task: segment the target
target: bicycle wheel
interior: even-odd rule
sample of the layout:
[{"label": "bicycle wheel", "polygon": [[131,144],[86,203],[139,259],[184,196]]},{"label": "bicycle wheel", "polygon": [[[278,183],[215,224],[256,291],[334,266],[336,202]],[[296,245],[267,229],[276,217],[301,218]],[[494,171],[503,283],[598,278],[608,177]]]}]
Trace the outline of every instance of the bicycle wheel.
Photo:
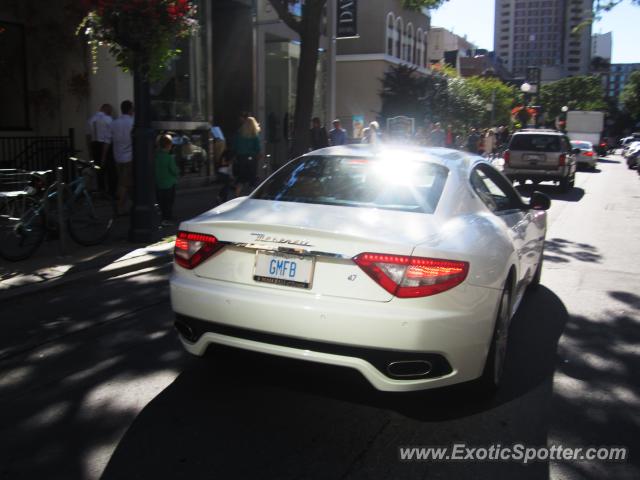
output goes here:
[{"label": "bicycle wheel", "polygon": [[37,202],[31,199],[23,200],[2,203],[0,207],[0,256],[9,261],[17,261],[25,259],[32,255],[44,239],[46,231],[44,218],[39,209]]},{"label": "bicycle wheel", "polygon": [[115,202],[108,194],[101,192],[89,192],[85,190],[70,201],[68,212],[68,226],[71,237],[80,245],[89,246],[101,243],[109,234],[113,226],[115,219]]}]

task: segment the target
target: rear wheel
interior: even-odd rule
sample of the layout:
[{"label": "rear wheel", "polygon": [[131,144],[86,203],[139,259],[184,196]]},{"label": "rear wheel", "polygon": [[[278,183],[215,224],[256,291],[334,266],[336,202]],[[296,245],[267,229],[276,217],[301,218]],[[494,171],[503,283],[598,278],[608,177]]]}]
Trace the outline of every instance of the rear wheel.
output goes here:
[{"label": "rear wheel", "polygon": [[111,197],[103,192],[89,192],[85,191],[72,200],[69,212],[68,222],[69,232],[72,238],[80,245],[89,246],[98,244],[105,240],[113,226],[115,219],[115,202]]},{"label": "rear wheel", "polygon": [[490,349],[486,361],[483,373],[478,383],[482,393],[489,395],[493,394],[499,387],[502,379],[507,348],[508,334],[511,304],[511,295],[508,280],[501,296]]},{"label": "rear wheel", "polygon": [[28,198],[26,202],[16,201],[3,204],[0,208],[0,256],[9,261],[19,261],[30,257],[42,242],[46,232],[45,221],[37,207],[37,202]]},{"label": "rear wheel", "polygon": [[572,174],[572,176],[564,178],[560,181],[560,188],[562,192],[566,193],[570,192],[573,188],[575,184],[575,178]]}]

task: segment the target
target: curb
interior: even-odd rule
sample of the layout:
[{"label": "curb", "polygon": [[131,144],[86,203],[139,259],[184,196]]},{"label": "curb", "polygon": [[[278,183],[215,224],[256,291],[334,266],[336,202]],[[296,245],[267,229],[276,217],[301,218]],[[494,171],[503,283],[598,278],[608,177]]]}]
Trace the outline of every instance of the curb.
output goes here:
[{"label": "curb", "polygon": [[44,290],[49,290],[72,284],[90,279],[95,280],[104,280],[125,274],[149,268],[154,268],[158,269],[163,268],[172,264],[172,251],[168,250],[151,254],[148,253],[143,255],[109,264],[98,265],[92,268],[69,275],[65,275],[35,283],[10,288],[0,293],[0,302],[11,300],[15,300],[25,296],[33,295]]}]

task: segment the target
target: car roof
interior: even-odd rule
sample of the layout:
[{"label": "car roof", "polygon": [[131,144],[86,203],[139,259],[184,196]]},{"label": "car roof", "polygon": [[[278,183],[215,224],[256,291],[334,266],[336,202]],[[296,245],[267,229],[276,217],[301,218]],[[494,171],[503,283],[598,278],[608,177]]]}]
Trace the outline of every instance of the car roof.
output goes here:
[{"label": "car roof", "polygon": [[417,160],[438,164],[446,167],[451,171],[469,171],[475,164],[484,160],[482,157],[454,149],[438,147],[427,147],[418,145],[387,143],[379,143],[377,144],[353,144],[323,148],[308,153],[303,156],[313,156],[317,155],[328,156],[360,156],[375,157],[396,156],[403,153]]},{"label": "car roof", "polygon": [[546,129],[523,129],[525,130],[516,131],[513,135],[535,134],[542,135],[552,135],[562,136],[566,135],[562,132],[556,130]]}]

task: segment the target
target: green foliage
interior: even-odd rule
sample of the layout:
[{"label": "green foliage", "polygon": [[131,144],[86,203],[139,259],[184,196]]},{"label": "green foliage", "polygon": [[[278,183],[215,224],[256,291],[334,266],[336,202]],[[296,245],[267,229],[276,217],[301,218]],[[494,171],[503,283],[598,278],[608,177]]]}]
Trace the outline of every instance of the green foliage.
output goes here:
[{"label": "green foliage", "polygon": [[630,116],[640,122],[640,71],[635,71],[630,74],[629,79],[622,92],[620,98],[625,110],[630,114]]},{"label": "green foliage", "polygon": [[544,110],[547,119],[554,118],[560,115],[563,106],[567,106],[571,110],[598,110],[603,111],[607,109],[607,105],[605,101],[605,97],[600,78],[596,76],[578,76],[574,77],[570,77],[542,86],[540,90],[540,103]]},{"label": "green foliage", "polygon": [[449,0],[403,0],[403,7],[410,9],[418,10],[422,8],[438,8]]},{"label": "green foliage", "polygon": [[484,105],[493,103],[494,119],[493,125],[489,125],[491,117],[491,112],[486,111],[484,115],[482,124],[487,126],[504,125],[509,125],[511,118],[511,111],[518,96],[515,87],[504,84],[500,79],[493,77],[484,77],[476,76],[466,79],[466,82],[472,90],[481,100]]},{"label": "green foliage", "polygon": [[139,73],[152,80],[160,78],[169,61],[181,53],[174,45],[175,39],[188,37],[197,31],[196,6],[188,0],[152,0],[132,2],[128,0],[88,0],[91,9],[78,27],[77,34],[83,33],[89,40],[95,72],[96,51],[99,44],[106,44],[118,64],[125,72],[137,69]]},{"label": "green foliage", "polygon": [[425,120],[453,125],[457,129],[472,126],[490,126],[490,114],[486,109],[486,104],[490,102],[494,91],[496,102],[495,118],[494,125],[510,123],[510,110],[516,95],[513,87],[506,86],[499,79],[476,77],[467,80],[456,76],[453,70],[434,71],[426,75],[419,74],[416,69],[405,65],[399,65],[389,69],[382,80],[382,89],[380,93],[382,104],[380,115],[383,119],[403,115],[415,118],[418,125],[422,125]]}]

